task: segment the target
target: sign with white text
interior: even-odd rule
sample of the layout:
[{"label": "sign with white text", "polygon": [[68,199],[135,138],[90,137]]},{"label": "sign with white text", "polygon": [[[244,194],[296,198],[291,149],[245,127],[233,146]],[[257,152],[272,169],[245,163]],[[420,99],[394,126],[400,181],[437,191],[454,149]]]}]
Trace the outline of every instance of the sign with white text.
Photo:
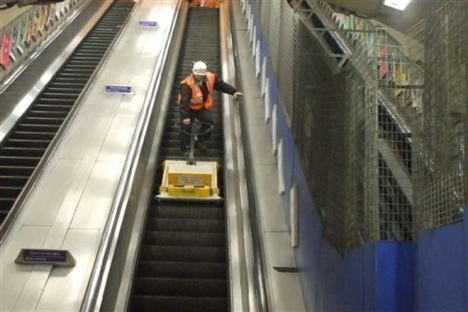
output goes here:
[{"label": "sign with white text", "polygon": [[49,264],[59,266],[74,266],[76,262],[71,253],[67,250],[41,249],[29,249],[23,248],[20,253],[16,259],[15,262],[19,264]]},{"label": "sign with white text", "polygon": [[105,91],[106,93],[119,94],[129,94],[133,93],[133,90],[131,86],[127,85],[109,85],[105,86]]},{"label": "sign with white text", "polygon": [[144,20],[140,21],[139,20],[139,25],[143,27],[147,27],[151,28],[159,26],[157,25],[159,24],[155,21]]}]

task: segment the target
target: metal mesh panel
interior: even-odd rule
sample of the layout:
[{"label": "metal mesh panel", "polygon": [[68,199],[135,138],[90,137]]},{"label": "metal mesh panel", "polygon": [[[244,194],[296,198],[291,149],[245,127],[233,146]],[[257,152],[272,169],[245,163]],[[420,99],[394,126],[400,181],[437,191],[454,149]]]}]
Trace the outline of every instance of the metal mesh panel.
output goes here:
[{"label": "metal mesh panel", "polygon": [[328,67],[326,61],[327,55],[323,53],[321,46],[311,35],[305,26],[301,22],[297,29],[296,71],[295,90],[296,95],[294,103],[292,128],[309,184],[316,206],[322,217],[325,236],[340,250],[344,250],[347,244],[346,232],[347,224],[354,225],[346,221],[347,217],[349,181],[348,153],[348,143],[346,134],[348,126],[347,112],[344,98],[347,73],[334,74],[334,69]]},{"label": "metal mesh panel", "polygon": [[416,208],[419,213],[417,217],[418,229],[426,229],[438,227],[463,220],[463,208],[468,204],[467,185],[466,143],[468,134],[467,123],[468,96],[467,91],[467,74],[466,69],[468,58],[468,45],[466,41],[466,33],[468,29],[468,5],[466,1],[453,1],[442,2],[426,19],[408,32],[420,43],[420,48],[424,56],[424,89],[420,120],[417,121],[415,131],[415,142],[417,146],[418,156],[415,162],[415,192]]},{"label": "metal mesh panel", "polygon": [[351,71],[348,76],[346,81],[345,100],[348,108],[346,118],[348,125],[347,133],[345,135],[347,142],[348,157],[346,161],[348,169],[348,174],[346,178],[348,216],[345,227],[347,246],[357,246],[368,240],[370,229],[364,222],[367,214],[365,192],[366,188],[365,173],[367,164],[366,149],[366,104],[365,98],[366,96],[365,83],[360,74],[355,71]]},{"label": "metal mesh panel", "polygon": [[379,240],[393,240],[400,241],[412,239],[413,231],[413,190],[411,174],[412,172],[412,152],[413,150],[411,142],[389,113],[388,109],[379,101],[378,110],[379,139],[378,143],[379,157],[379,213],[380,233]]},{"label": "metal mesh panel", "polygon": [[379,240],[401,241],[412,240],[413,220],[412,207],[401,187],[400,181],[397,180],[393,172],[383,156],[379,154],[379,190],[380,198],[379,207],[379,229],[380,235]]},{"label": "metal mesh panel", "polygon": [[271,60],[273,68],[277,74],[278,72],[278,68],[277,63],[278,65],[279,43],[280,38],[281,22],[281,15],[280,17],[281,9],[281,2],[271,2],[269,6],[270,10],[269,13],[269,17],[270,21],[268,29],[268,42],[271,55]]},{"label": "metal mesh panel", "polygon": [[272,6],[276,5],[270,1],[263,1],[261,7],[261,21],[260,21],[262,26],[263,32],[264,37],[268,40],[270,39],[269,33],[270,33],[269,27],[270,23],[270,13],[272,9],[271,6]]},{"label": "metal mesh panel", "polygon": [[282,25],[280,33],[279,44],[281,48],[278,54],[278,72],[281,73],[278,77],[279,86],[282,101],[288,117],[292,116],[293,100],[294,95],[293,90],[294,64],[295,47],[296,37],[296,32],[298,21],[298,19],[290,6],[286,1],[282,1],[282,7],[281,11],[282,21]]},{"label": "metal mesh panel", "polygon": [[[402,46],[389,35],[386,30],[377,28],[366,20],[355,16],[332,12],[331,16],[341,30],[343,35],[354,48],[354,54],[351,60],[354,68],[362,77],[365,83],[366,123],[365,131],[366,149],[364,156],[367,160],[362,165],[365,173],[364,184],[365,211],[363,216],[365,224],[364,240],[412,240],[414,228],[413,217],[413,184],[412,180],[414,149],[410,131],[418,119],[422,102],[423,70],[406,54],[410,48]],[[359,99],[349,94],[348,98],[353,102],[353,106],[359,105]],[[326,3],[321,2],[321,7],[327,7]]]},{"label": "metal mesh panel", "polygon": [[[356,245],[359,241],[392,240],[411,240],[413,222],[411,202],[412,198],[411,169],[412,161],[411,144],[408,140],[407,122],[404,117],[415,111],[406,98],[403,106],[404,92],[412,89],[409,83],[410,69],[416,70],[413,63],[403,55],[401,47],[394,43],[384,30],[376,28],[366,20],[353,16],[334,12],[322,1],[320,7],[330,14],[337,27],[342,30],[342,35],[354,49],[353,57],[349,59],[356,74],[347,83],[353,87],[347,90],[346,97],[353,122],[350,132],[346,134],[349,140],[355,142],[348,147],[354,162],[349,164],[353,169],[353,175],[350,179],[350,185],[355,191],[356,206],[352,205],[349,212],[349,219],[364,223],[362,227],[352,228],[348,231],[348,245]],[[404,123],[405,127],[399,126],[400,122]],[[361,150],[354,150],[359,145]],[[357,126],[363,124],[362,130]],[[411,112],[406,113],[405,108]]]},{"label": "metal mesh panel", "polygon": [[[365,239],[367,241],[375,241],[380,239],[380,228],[379,223],[380,221],[378,212],[379,210],[379,192],[377,180],[379,175],[377,153],[378,146],[377,115],[377,93],[375,87],[371,85],[364,89],[365,93],[364,100],[364,138],[365,142],[364,146],[365,150],[364,155],[365,159],[364,164],[364,209]],[[353,99],[353,104],[356,104],[357,99]]]}]

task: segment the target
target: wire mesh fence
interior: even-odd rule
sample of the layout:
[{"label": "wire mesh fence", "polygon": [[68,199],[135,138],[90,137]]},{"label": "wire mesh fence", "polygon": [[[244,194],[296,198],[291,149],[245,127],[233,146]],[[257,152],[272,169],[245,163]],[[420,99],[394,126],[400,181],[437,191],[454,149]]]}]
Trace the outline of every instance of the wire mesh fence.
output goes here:
[{"label": "wire mesh fence", "polygon": [[466,33],[468,29],[468,5],[466,1],[453,0],[441,2],[426,19],[408,31],[409,35],[416,39],[424,56],[424,85],[420,119],[415,124],[415,144],[419,154],[415,162],[415,207],[418,212],[418,229],[426,229],[440,227],[463,219],[463,209],[468,205],[467,184],[466,144],[468,132],[467,125],[467,111],[468,107],[467,80],[468,44],[466,40]]},{"label": "wire mesh fence", "polygon": [[[462,210],[467,204],[466,161],[468,124],[467,119],[467,83],[466,66],[468,52],[465,33],[468,29],[467,2],[454,0],[445,2],[428,17],[409,31],[411,38],[404,47],[389,35],[387,31],[362,18],[335,12],[325,2],[318,0],[287,1],[292,9],[284,7],[286,2],[269,2],[261,7],[260,16],[269,20],[262,22],[269,46],[273,68],[277,76],[286,75],[278,79],[280,94],[286,113],[291,120],[291,128],[314,201],[322,219],[325,235],[340,251],[370,241],[412,241],[419,230],[437,227],[462,220]],[[335,44],[329,39],[339,37],[352,51],[344,66],[336,66],[338,45],[324,50],[324,44]]]}]

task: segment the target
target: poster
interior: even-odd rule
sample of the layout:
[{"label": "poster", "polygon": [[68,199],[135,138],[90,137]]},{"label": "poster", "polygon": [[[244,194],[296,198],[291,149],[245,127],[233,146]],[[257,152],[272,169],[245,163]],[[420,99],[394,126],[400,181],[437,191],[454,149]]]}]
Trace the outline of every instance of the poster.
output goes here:
[{"label": "poster", "polygon": [[41,36],[42,34],[42,12],[34,11],[33,28],[33,40],[37,41],[40,35]]},{"label": "poster", "polygon": [[33,23],[34,23],[32,18],[30,15],[27,17],[27,21],[25,38],[24,42],[26,46],[29,46],[31,43],[32,38],[33,40],[33,27],[34,27]]},{"label": "poster", "polygon": [[10,63],[11,40],[7,34],[4,34],[2,38],[1,52],[0,57],[0,66],[1,66],[5,69],[7,69]]},{"label": "poster", "polygon": [[13,26],[11,30],[11,49],[14,49],[16,46],[17,45],[19,36],[18,29],[16,26]]},{"label": "poster", "polygon": [[20,20],[18,27],[18,36],[16,48],[22,55],[23,53],[23,45],[26,40],[26,26],[23,20]]},{"label": "poster", "polygon": [[403,91],[402,87],[403,85],[403,76],[404,76],[401,62],[398,60],[395,61],[393,77],[394,78],[395,86],[394,95],[397,97],[401,95]]},{"label": "poster", "polygon": [[380,78],[383,79],[387,75],[388,71],[388,58],[387,60],[388,54],[388,50],[387,45],[384,44],[380,46],[380,65],[379,69],[380,73]]}]

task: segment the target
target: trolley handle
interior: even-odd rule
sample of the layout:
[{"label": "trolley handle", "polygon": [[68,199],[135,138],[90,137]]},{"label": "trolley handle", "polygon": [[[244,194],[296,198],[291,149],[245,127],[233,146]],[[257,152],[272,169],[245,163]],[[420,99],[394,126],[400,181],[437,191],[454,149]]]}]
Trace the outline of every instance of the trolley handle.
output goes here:
[{"label": "trolley handle", "polygon": [[[192,130],[193,128],[194,127],[200,129],[202,125],[209,125],[209,127],[205,130],[202,132],[196,131],[195,136],[205,134],[211,131],[214,127],[214,125],[210,123],[206,122],[201,122],[197,119],[195,119],[192,124]],[[174,128],[180,132],[189,136],[193,136],[191,132],[188,132],[182,129],[180,123],[175,123],[174,126]]]}]

